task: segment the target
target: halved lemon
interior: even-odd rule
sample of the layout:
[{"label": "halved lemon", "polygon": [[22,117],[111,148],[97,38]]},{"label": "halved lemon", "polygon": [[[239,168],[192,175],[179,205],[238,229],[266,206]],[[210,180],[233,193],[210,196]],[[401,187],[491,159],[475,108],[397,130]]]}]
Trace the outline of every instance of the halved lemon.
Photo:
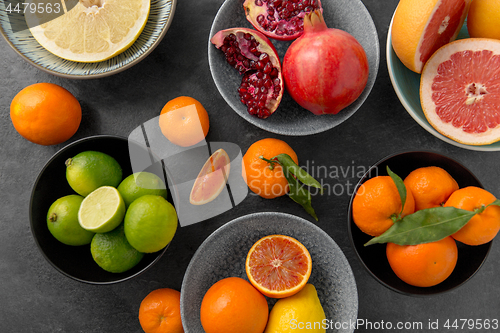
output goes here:
[{"label": "halved lemon", "polygon": [[50,21],[43,23],[44,16],[39,13],[26,12],[25,17],[31,32],[35,39],[47,50],[57,56],[69,60],[79,62],[100,62],[116,56],[130,47],[138,38],[145,26],[149,15],[150,5],[150,0],[79,0],[78,4],[64,14]]}]

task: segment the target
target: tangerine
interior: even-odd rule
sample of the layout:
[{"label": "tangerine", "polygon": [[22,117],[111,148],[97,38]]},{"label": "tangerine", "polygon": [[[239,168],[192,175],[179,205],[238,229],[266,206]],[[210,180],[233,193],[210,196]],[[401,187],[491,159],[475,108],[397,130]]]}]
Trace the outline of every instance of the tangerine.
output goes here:
[{"label": "tangerine", "polygon": [[442,282],[450,276],[456,265],[458,257],[458,251],[456,243],[452,237],[449,236],[439,241],[414,245],[398,245],[394,243],[387,243],[386,252],[387,258],[392,269],[399,278],[408,284],[419,287],[429,287],[434,286]]},{"label": "tangerine", "polygon": [[[377,176],[366,181],[359,187],[353,200],[352,207],[353,220],[360,230],[369,235],[374,236],[378,236],[382,234],[393,225],[395,219],[401,211],[402,206],[400,195],[394,182],[390,176]],[[413,213],[415,209],[415,203],[412,193],[406,185],[407,193],[406,199],[402,215],[402,217]]]},{"label": "tangerine", "polygon": [[274,298],[283,298],[291,296],[297,293],[305,287],[311,274],[312,268],[312,260],[309,252],[305,246],[297,240],[291,237],[283,235],[271,235],[262,238],[255,243],[249,251],[246,260],[246,272],[249,280],[253,286],[266,296]]},{"label": "tangerine", "polygon": [[168,288],[162,288],[151,291],[142,301],[139,310],[139,318],[140,324],[145,333],[184,333],[184,331],[181,320],[180,305],[180,292],[176,290]]},{"label": "tangerine", "polygon": [[220,280],[212,285],[206,293],[202,301],[200,312],[200,319],[203,327],[206,333],[263,333],[266,326],[269,314],[269,310],[267,302],[264,296],[247,281],[238,277],[231,277]]},{"label": "tangerine", "polygon": [[[462,227],[459,231],[452,235],[453,238],[467,245],[480,245],[491,241],[496,236],[500,229],[500,206],[492,205],[485,209],[482,213],[474,215],[465,226]],[[447,201],[444,206],[450,206],[466,210],[473,211],[481,208],[491,203],[496,200],[495,196],[486,190],[473,186],[469,186],[454,192]]]},{"label": "tangerine", "polygon": [[264,198],[270,199],[285,195],[289,190],[289,186],[282,167],[276,163],[272,166],[267,162],[261,159],[261,156],[267,159],[271,159],[276,156],[282,153],[288,154],[297,165],[298,159],[296,154],[292,148],[285,142],[281,140],[272,138],[266,138],[253,143],[248,149],[243,158],[242,176],[249,188],[255,193]]},{"label": "tangerine", "polygon": [[205,139],[209,129],[209,117],[207,112],[201,103],[192,97],[181,96],[171,100],[165,104],[161,111],[159,119],[159,125],[163,134],[168,140],[177,145],[183,147],[188,147],[196,144]]},{"label": "tangerine", "polygon": [[78,129],[82,118],[82,113],[80,104],[76,98],[66,89],[58,85],[50,83],[38,83],[26,87],[17,94],[12,101],[10,107],[10,116],[15,129],[22,136],[26,139],[34,143],[41,145],[53,145],[62,143],[66,141],[74,135]]},{"label": "tangerine", "polygon": [[415,200],[415,211],[423,209],[442,206],[453,192],[459,189],[458,183],[455,180],[447,171],[439,167],[433,166],[424,167],[413,170],[404,180],[405,185],[412,193]]}]

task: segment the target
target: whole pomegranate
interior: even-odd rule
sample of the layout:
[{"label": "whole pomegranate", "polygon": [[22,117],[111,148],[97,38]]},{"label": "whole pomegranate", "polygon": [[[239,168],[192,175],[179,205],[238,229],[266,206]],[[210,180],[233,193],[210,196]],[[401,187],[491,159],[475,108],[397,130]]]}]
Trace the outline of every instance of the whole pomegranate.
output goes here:
[{"label": "whole pomegranate", "polygon": [[368,79],[369,69],[366,53],[361,45],[353,36],[346,32],[338,29],[328,28],[325,23],[321,12],[317,10],[304,16],[304,33],[290,45],[284,57],[283,64],[283,75],[287,90],[291,96],[299,105],[317,115],[326,114],[336,114],[356,100],[365,88]]}]

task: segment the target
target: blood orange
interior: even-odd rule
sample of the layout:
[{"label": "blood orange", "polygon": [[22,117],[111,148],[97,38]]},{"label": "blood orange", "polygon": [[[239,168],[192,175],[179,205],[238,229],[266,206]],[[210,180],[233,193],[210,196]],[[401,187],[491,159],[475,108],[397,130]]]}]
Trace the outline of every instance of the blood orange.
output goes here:
[{"label": "blood orange", "polygon": [[421,73],[424,64],[438,48],[456,39],[459,32],[467,15],[471,0],[401,0],[399,3],[394,15],[392,25],[392,45],[395,52],[403,64],[411,70],[417,73]]},{"label": "blood orange", "polygon": [[274,298],[282,298],[291,296],[297,293],[306,285],[312,270],[312,262],[311,257],[306,247],[297,240],[291,237],[283,235],[269,235],[258,240],[252,247],[247,255],[246,264],[246,272],[249,280],[253,286],[266,296]]},{"label": "blood orange", "polygon": [[458,142],[471,145],[480,145],[489,144],[500,140],[500,40],[477,38],[469,38],[450,43],[442,47],[429,59],[422,72],[420,88],[420,96],[422,108],[429,123],[440,133]]},{"label": "blood orange", "polygon": [[230,160],[228,155],[225,150],[219,149],[211,155],[209,159],[206,161],[193,185],[190,195],[190,203],[194,205],[202,205],[212,201],[220,194],[225,187],[230,170]]}]

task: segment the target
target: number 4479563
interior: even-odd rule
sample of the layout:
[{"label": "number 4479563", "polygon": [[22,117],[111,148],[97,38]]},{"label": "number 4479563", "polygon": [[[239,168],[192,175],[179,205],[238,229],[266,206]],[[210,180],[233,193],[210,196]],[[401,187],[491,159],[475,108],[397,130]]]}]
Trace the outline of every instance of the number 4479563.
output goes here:
[{"label": "number 4479563", "polygon": [[[55,12],[56,14],[61,12],[61,3],[33,3],[20,3],[18,2],[13,8],[12,3],[9,3],[5,10],[9,13],[24,13],[29,12],[33,14],[37,13],[41,14],[46,13],[50,14]],[[23,7],[23,9],[20,8],[21,4]]]},{"label": "number 4479563", "polygon": [[476,330],[486,329],[485,330],[493,329],[495,330],[499,328],[499,319],[458,319],[452,320],[448,319],[444,324],[444,328],[449,329],[457,329],[464,330],[462,329]]}]

